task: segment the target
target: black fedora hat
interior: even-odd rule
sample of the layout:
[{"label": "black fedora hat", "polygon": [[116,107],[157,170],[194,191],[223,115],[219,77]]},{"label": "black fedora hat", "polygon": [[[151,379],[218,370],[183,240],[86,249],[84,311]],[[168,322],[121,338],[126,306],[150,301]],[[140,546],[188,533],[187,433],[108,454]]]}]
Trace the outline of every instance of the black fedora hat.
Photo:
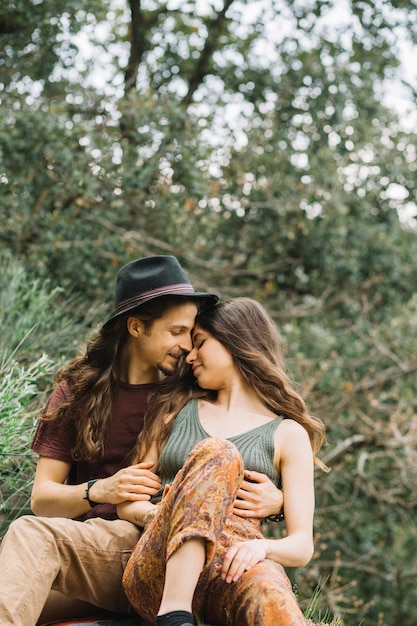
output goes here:
[{"label": "black fedora hat", "polygon": [[115,290],[115,311],[102,328],[108,328],[122,315],[129,312],[154,299],[166,296],[183,296],[198,300],[205,306],[210,306],[218,301],[218,295],[201,292],[196,292],[178,260],[173,256],[156,255],[137,259],[123,266],[117,274]]}]

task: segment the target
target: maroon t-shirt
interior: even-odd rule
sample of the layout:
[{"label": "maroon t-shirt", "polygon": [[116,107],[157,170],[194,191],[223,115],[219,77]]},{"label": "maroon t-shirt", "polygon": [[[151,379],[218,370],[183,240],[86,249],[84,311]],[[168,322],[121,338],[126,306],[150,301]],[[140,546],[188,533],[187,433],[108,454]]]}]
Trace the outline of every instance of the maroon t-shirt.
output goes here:
[{"label": "maroon t-shirt", "polygon": [[[140,385],[132,385],[120,382],[113,404],[112,415],[106,432],[103,457],[96,462],[74,461],[70,452],[75,442],[76,432],[76,415],[67,412],[64,417],[50,421],[39,421],[31,446],[32,450],[42,456],[72,464],[67,482],[71,484],[79,484],[95,478],[105,478],[114,474],[120,469],[126,465],[126,458],[135,445],[138,433],[142,430],[144,417],[149,393],[157,387],[159,383]],[[96,507],[77,519],[85,519],[98,516],[107,519],[117,519],[115,505],[107,503]],[[48,400],[47,407],[56,407],[69,397],[69,390],[67,381],[63,380],[57,386]]]}]

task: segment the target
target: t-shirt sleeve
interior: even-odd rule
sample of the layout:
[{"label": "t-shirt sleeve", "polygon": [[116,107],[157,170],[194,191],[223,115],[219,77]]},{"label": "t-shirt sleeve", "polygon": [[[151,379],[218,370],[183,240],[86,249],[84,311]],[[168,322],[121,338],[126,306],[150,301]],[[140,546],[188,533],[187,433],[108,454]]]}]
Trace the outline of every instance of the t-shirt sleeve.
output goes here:
[{"label": "t-shirt sleeve", "polygon": [[[75,434],[74,419],[72,415],[67,413],[65,416],[49,421],[39,420],[31,446],[32,450],[39,455],[69,463],[73,463],[73,459],[70,452],[75,442]],[[50,396],[46,405],[46,409],[50,409],[55,407],[68,400],[69,396],[69,390],[68,383],[63,380],[57,386]]]}]

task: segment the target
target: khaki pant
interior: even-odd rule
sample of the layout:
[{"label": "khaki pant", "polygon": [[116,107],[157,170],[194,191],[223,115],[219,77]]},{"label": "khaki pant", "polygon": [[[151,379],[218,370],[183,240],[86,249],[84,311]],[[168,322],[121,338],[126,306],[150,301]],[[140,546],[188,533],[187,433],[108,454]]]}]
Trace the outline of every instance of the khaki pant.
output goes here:
[{"label": "khaki pant", "polygon": [[183,467],[178,473],[153,520],[142,535],[129,560],[123,578],[126,594],[139,614],[152,624],[159,608],[164,585],[166,561],[188,538],[204,538],[206,545],[206,564],[200,576],[193,598],[193,613],[208,623],[218,626],[306,626],[307,622],[299,608],[289,580],[282,566],[272,560],[266,559],[244,573],[236,583],[229,584],[222,580],[216,569],[230,546],[239,541],[263,538],[259,528],[259,520],[247,520],[233,515],[233,503],[243,478],[243,463],[236,446],[227,441],[210,438],[201,442],[194,447]]},{"label": "khaki pant", "polygon": [[3,540],[0,550],[0,626],[35,626],[51,591],[60,592],[66,596],[86,602],[106,610],[128,614],[132,610],[122,588],[122,575],[132,549],[140,538],[140,530],[132,523],[120,520],[110,521],[97,518],[81,522],[63,518],[47,518],[32,516],[23,516],[11,524]]}]

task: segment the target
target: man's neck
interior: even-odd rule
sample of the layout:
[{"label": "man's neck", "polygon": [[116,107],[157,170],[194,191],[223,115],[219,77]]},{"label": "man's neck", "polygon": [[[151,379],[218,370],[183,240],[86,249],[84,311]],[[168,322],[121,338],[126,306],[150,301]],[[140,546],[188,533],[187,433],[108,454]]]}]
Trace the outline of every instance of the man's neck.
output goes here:
[{"label": "man's neck", "polygon": [[147,370],[143,370],[130,364],[131,365],[127,364],[121,368],[120,377],[121,381],[132,385],[145,384],[149,384],[158,382],[162,380],[165,376],[156,368],[148,368]]}]

